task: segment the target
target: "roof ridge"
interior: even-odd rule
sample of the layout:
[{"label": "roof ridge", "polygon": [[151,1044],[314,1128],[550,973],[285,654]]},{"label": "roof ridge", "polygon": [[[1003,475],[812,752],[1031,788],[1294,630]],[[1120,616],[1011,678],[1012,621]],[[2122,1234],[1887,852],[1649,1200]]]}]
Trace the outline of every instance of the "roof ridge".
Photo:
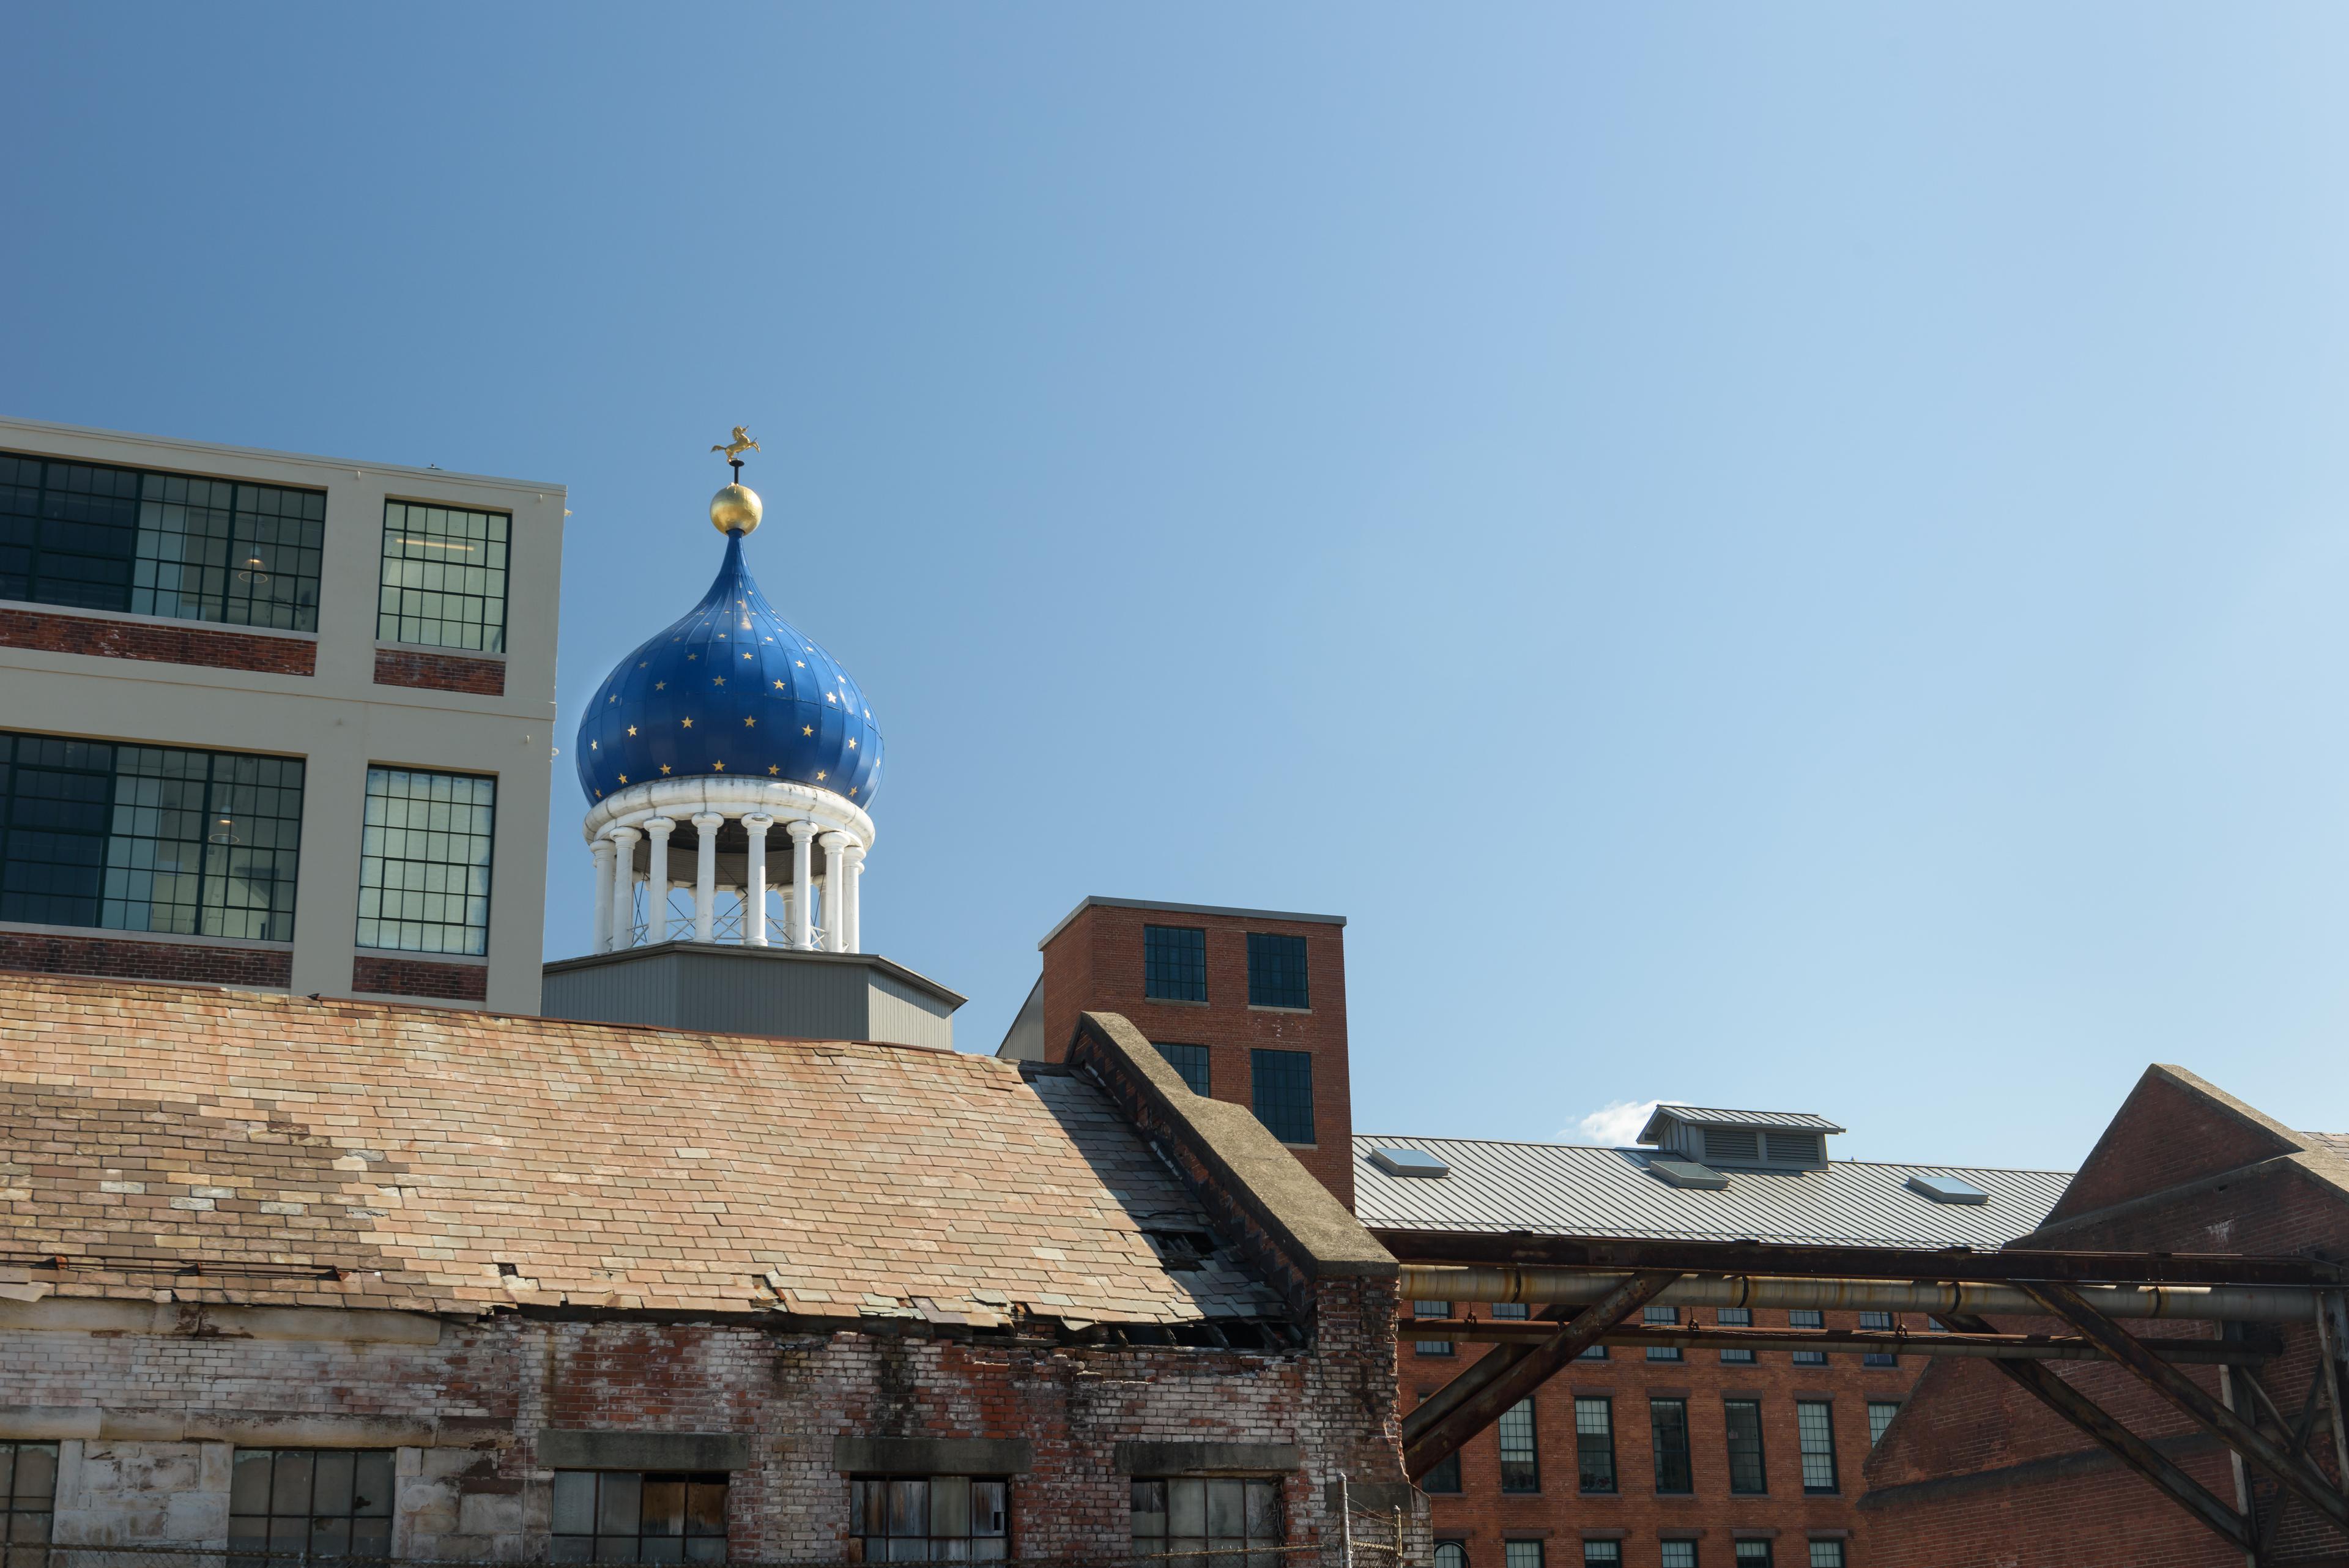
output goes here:
[{"label": "roof ridge", "polygon": [[[1671,1155],[1673,1151],[1650,1146],[1590,1144],[1541,1140],[1409,1134],[1382,1135],[1356,1133],[1353,1137],[1357,1143],[1376,1146],[1398,1140],[1475,1144],[1510,1147],[1559,1150],[1580,1150],[1646,1156]],[[2077,1172],[2053,1167],[1977,1165],[1930,1161],[1870,1159],[1829,1157],[1828,1166],[1869,1166],[1909,1169],[1996,1172],[2070,1177]],[[1764,1170],[1752,1174],[1782,1174]]]}]

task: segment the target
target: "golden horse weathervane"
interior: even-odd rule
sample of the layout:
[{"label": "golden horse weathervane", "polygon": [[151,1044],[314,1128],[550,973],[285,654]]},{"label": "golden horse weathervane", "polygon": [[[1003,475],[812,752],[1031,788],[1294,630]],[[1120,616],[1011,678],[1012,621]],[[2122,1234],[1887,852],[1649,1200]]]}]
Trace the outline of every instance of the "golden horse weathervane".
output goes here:
[{"label": "golden horse weathervane", "polygon": [[740,454],[744,452],[761,450],[758,442],[748,436],[746,426],[734,426],[730,442],[713,445],[709,450],[713,452],[723,452],[730,462],[739,466]]}]

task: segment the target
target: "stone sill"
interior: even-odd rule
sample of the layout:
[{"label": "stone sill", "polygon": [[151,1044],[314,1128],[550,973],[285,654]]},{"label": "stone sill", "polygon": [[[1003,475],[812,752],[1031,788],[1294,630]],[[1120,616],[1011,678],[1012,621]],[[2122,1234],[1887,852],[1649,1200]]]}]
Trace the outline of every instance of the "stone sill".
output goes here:
[{"label": "stone sill", "polygon": [[154,944],[205,947],[292,953],[295,942],[266,940],[215,937],[194,934],[135,930],[101,927],[67,926],[0,920],[0,931],[87,940],[122,940]]},{"label": "stone sill", "polygon": [[467,659],[489,661],[502,664],[509,660],[509,653],[477,650],[441,645],[418,644],[378,639],[374,645],[378,651],[405,652]]},{"label": "stone sill", "polygon": [[109,623],[211,631],[233,635],[248,635],[316,644],[320,640],[318,632],[245,625],[195,618],[164,617],[29,601],[0,599],[0,610],[59,616]]}]

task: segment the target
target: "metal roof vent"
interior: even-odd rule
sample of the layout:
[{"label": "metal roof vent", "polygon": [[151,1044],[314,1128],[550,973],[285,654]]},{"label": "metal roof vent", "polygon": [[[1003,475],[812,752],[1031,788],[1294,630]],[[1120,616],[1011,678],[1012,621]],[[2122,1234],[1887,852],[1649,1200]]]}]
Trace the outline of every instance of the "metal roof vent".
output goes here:
[{"label": "metal roof vent", "polygon": [[1658,1179],[1675,1188],[1712,1190],[1724,1189],[1729,1184],[1728,1178],[1706,1166],[1684,1159],[1660,1157],[1650,1159],[1648,1168]]},{"label": "metal roof vent", "polygon": [[1826,1137],[1846,1129],[1813,1113],[1746,1111],[1659,1104],[1639,1137],[1639,1143],[1661,1146],[1665,1152],[1712,1167],[1727,1166],[1792,1171],[1823,1168],[1826,1165]]},{"label": "metal roof vent", "polygon": [[1376,1148],[1370,1157],[1373,1165],[1387,1174],[1401,1178],[1443,1178],[1448,1174],[1448,1165],[1442,1159],[1420,1150],[1408,1148]]},{"label": "metal roof vent", "polygon": [[1947,1204],[1986,1204],[1989,1195],[1985,1190],[1968,1181],[1948,1175],[1919,1173],[1908,1176],[1905,1186],[1937,1203]]}]

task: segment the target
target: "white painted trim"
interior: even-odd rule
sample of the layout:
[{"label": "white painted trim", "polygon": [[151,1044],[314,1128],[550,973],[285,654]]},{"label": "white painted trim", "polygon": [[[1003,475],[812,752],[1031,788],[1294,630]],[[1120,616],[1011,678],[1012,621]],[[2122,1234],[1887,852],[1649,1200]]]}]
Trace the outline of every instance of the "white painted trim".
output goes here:
[{"label": "white painted trim", "polygon": [[[129,441],[205,458],[285,463],[336,472],[371,472],[379,476],[398,476],[427,486],[453,483],[533,493],[536,497],[566,495],[567,488],[562,484],[338,458],[196,441],[191,440],[0,417],[0,432],[23,431],[32,435],[102,441]],[[143,466],[132,459],[97,459],[45,452],[36,455],[87,461],[120,462],[126,466]],[[265,483],[236,472],[208,469],[201,476]]]},{"label": "white painted trim", "polygon": [[730,778],[711,774],[657,780],[630,787],[595,804],[583,819],[583,839],[590,844],[614,827],[639,827],[655,815],[674,817],[709,812],[734,819],[752,814],[766,815],[782,822],[799,818],[816,822],[822,829],[842,832],[864,848],[871,848],[876,836],[873,821],[864,811],[834,792],[781,779]]}]

